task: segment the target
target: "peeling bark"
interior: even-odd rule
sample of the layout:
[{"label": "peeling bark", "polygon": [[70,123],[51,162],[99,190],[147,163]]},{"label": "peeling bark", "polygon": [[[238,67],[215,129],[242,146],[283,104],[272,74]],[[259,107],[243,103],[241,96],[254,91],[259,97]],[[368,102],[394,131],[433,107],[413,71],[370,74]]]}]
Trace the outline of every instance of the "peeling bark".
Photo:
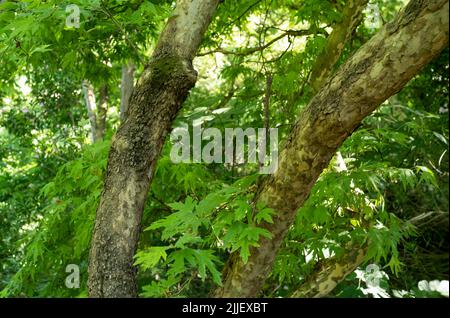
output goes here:
[{"label": "peeling bark", "polygon": [[97,212],[90,252],[88,287],[90,297],[137,297],[136,269],[133,265],[133,257],[135,253],[140,232],[142,212],[158,158],[163,144],[173,121],[192,87],[196,84],[197,74],[193,68],[192,62],[205,31],[210,22],[220,0],[179,0],[160,37],[151,58],[131,95],[126,119],[120,126],[112,140],[104,186]]},{"label": "peeling bark", "polygon": [[251,256],[246,264],[234,253],[224,271],[223,287],[216,289],[215,297],[256,297],[272,267],[275,256],[286,233],[293,222],[297,211],[307,199],[314,184],[322,171],[326,168],[339,146],[356,128],[365,117],[369,115],[385,100],[396,93],[416,74],[448,45],[449,3],[445,0],[411,0],[409,4],[399,12],[395,20],[387,24],[371,39],[358,50],[332,77],[327,80],[318,93],[301,113],[280,154],[278,170],[261,184],[255,198],[255,202],[260,202],[277,211],[273,224],[263,224],[273,234],[271,239],[261,239],[259,248],[251,248]]}]

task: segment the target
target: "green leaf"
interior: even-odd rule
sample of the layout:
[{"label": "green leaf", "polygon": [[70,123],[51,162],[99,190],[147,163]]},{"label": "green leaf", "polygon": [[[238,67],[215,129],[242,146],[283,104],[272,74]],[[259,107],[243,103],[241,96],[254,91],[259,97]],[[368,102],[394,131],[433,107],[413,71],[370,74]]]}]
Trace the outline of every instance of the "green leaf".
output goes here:
[{"label": "green leaf", "polygon": [[210,193],[202,200],[198,203],[198,205],[196,209],[199,215],[200,216],[205,217],[212,213],[214,209],[218,207],[221,204],[225,202],[227,198],[219,193]]},{"label": "green leaf", "polygon": [[268,223],[273,223],[272,215],[275,215],[275,211],[273,209],[269,208],[264,208],[258,212],[255,217],[255,220],[257,224],[261,223],[261,221],[264,221]]},{"label": "green leaf", "polygon": [[139,251],[135,256],[136,261],[135,261],[134,265],[140,265],[143,270],[146,270],[154,267],[160,260],[161,259],[166,260],[167,256],[166,250],[172,248],[167,246],[162,246],[158,247],[154,246],[156,247],[150,247],[143,251]]},{"label": "green leaf", "polygon": [[35,53],[51,51],[51,49],[49,49],[50,45],[42,45],[40,46],[39,46],[31,50],[30,55],[30,56],[34,54]]},{"label": "green leaf", "polygon": [[178,248],[183,248],[187,247],[184,245],[189,244],[200,243],[202,242],[202,238],[198,236],[194,236],[191,234],[187,233],[185,234],[179,238],[175,244],[175,247]]},{"label": "green leaf", "polygon": [[184,203],[179,202],[169,203],[168,206],[169,206],[175,210],[182,212],[193,212],[194,208],[195,208],[196,204],[193,199],[189,196],[188,196],[185,201]]},{"label": "green leaf", "polygon": [[198,269],[199,275],[204,281],[207,276],[207,269],[211,275],[213,280],[216,284],[221,285],[221,276],[220,272],[216,269],[215,263],[221,263],[218,257],[215,255],[213,250],[206,250],[186,248],[185,249],[172,252],[169,257],[169,262],[171,262],[171,267],[168,273],[171,275],[177,275],[186,271],[185,260],[193,267]]},{"label": "green leaf", "polygon": [[80,178],[82,174],[83,166],[81,161],[77,161],[71,168],[70,172],[70,176],[74,179],[76,180]]},{"label": "green leaf", "polygon": [[448,145],[448,139],[443,136],[442,134],[435,132],[432,133],[442,142],[446,145]]},{"label": "green leaf", "polygon": [[183,234],[189,233],[195,236],[197,232],[203,221],[194,213],[195,211],[196,204],[191,197],[186,197],[185,203],[179,202],[168,204],[169,206],[178,211],[178,212],[173,213],[167,217],[154,222],[152,225],[145,229],[145,231],[163,228],[162,237],[163,240],[167,240],[171,238],[175,235],[180,233]]},{"label": "green leaf", "polygon": [[251,213],[251,206],[244,200],[237,200],[236,202],[237,208],[236,208],[234,213],[235,217],[233,218],[237,221],[239,221],[243,220],[248,213]]},{"label": "green leaf", "polygon": [[204,280],[206,277],[206,267],[211,274],[214,282],[219,285],[222,285],[220,272],[216,268],[213,262],[219,263],[219,259],[215,256],[213,250],[194,250],[195,257],[196,255],[199,272],[199,276]]}]

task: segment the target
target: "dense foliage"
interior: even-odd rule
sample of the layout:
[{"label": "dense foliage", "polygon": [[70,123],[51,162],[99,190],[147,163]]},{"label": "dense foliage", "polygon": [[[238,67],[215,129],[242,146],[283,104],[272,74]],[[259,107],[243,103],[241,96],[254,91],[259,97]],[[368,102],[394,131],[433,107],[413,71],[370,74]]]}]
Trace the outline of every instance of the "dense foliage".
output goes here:
[{"label": "dense foliage", "polygon": [[[131,60],[137,65],[137,78],[173,5],[172,1],[87,1],[5,1],[0,4],[0,53],[2,57],[0,80],[0,294],[4,297],[86,297],[87,266],[94,219],[102,189],[111,137],[119,123],[121,66]],[[346,140],[336,157],[322,174],[285,238],[262,294],[267,297],[289,297],[317,272],[324,261],[344,257],[352,245],[365,249],[365,260],[331,294],[336,297],[448,297],[448,172],[448,95],[449,75],[448,50],[445,50],[398,94],[389,99]],[[222,3],[194,63],[200,78],[174,123],[173,129],[197,121],[205,128],[249,127],[262,128],[268,122],[279,129],[280,145],[291,128],[297,115],[314,94],[308,80],[315,59],[324,46],[332,26],[339,21],[345,1],[227,0]],[[271,222],[275,211],[260,205],[254,212],[250,203],[261,177],[256,164],[172,163],[170,153],[174,142],[167,138],[144,209],[143,228],[135,262],[139,269],[140,297],[207,297],[214,287],[222,284],[221,272],[231,252],[237,251],[245,263],[251,247],[272,234],[260,226],[262,221]],[[97,89],[103,82],[110,86],[105,139],[92,144],[89,139],[89,123],[81,82],[88,79]],[[367,22],[372,13],[368,12],[348,43],[336,67],[376,32]],[[380,11],[380,24],[391,19],[403,1],[371,1]],[[65,27],[66,7],[76,3],[81,9],[80,28]],[[81,281],[79,288],[71,289],[65,285],[69,263],[80,267]],[[366,267],[375,263],[380,270],[381,284],[375,289],[367,284]],[[264,112],[269,77],[271,82],[268,115]],[[308,36],[298,36],[287,30],[312,30]]]}]

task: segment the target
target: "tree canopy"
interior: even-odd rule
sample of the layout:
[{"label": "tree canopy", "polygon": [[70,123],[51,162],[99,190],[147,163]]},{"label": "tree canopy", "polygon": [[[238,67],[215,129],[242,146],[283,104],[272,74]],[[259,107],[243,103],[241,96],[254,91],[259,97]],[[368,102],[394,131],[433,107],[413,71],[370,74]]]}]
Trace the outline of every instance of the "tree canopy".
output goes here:
[{"label": "tree canopy", "polygon": [[[0,279],[0,297],[356,297],[448,297],[449,111],[448,1],[361,0],[203,0],[120,0],[20,1],[8,0],[0,2]],[[274,141],[270,129],[276,129],[277,168],[264,174],[261,169],[269,161],[252,161],[252,138],[242,138],[243,160],[238,155],[231,136],[231,161],[226,160],[228,128],[252,129]],[[174,135],[181,130],[189,135],[188,160],[176,163],[172,157],[180,142]],[[211,154],[211,139],[219,142],[221,160],[210,163],[194,158]],[[198,126],[211,135],[194,144]],[[75,281],[69,265],[80,271]],[[262,145],[267,156],[275,149]]]}]

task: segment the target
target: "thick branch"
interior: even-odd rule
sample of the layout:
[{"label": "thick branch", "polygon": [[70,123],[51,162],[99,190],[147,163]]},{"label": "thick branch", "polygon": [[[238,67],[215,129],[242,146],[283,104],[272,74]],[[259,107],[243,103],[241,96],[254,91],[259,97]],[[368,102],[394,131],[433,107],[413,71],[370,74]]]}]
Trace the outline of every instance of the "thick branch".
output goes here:
[{"label": "thick branch", "polygon": [[334,26],[333,30],[327,39],[326,44],[323,50],[317,58],[311,70],[310,83],[313,89],[317,92],[331,73],[333,67],[336,63],[341,55],[347,42],[356,29],[360,22],[362,17],[362,13],[368,1],[369,0],[349,0],[342,13],[342,21]]},{"label": "thick branch", "polygon": [[365,248],[352,248],[350,247],[347,252],[338,260],[334,258],[328,259],[319,263],[317,269],[309,276],[307,281],[298,288],[291,296],[295,298],[312,298],[325,297],[342,281],[350,274],[354,272],[365,260],[366,250]]},{"label": "thick branch", "polygon": [[286,233],[293,222],[297,211],[307,199],[313,186],[320,174],[327,166],[338,148],[366,116],[370,115],[382,102],[399,91],[407,82],[448,45],[448,16],[449,6],[446,0],[413,0],[400,12],[394,21],[387,24],[370,40],[359,49],[322,87],[318,93],[300,115],[279,156],[278,170],[261,184],[255,200],[277,211],[273,224],[263,224],[273,234],[271,239],[261,239],[259,248],[251,248],[251,255],[246,265],[235,257],[231,257],[232,263],[227,265],[224,275],[224,285],[215,292],[216,297],[256,297],[272,267],[275,256]]}]

